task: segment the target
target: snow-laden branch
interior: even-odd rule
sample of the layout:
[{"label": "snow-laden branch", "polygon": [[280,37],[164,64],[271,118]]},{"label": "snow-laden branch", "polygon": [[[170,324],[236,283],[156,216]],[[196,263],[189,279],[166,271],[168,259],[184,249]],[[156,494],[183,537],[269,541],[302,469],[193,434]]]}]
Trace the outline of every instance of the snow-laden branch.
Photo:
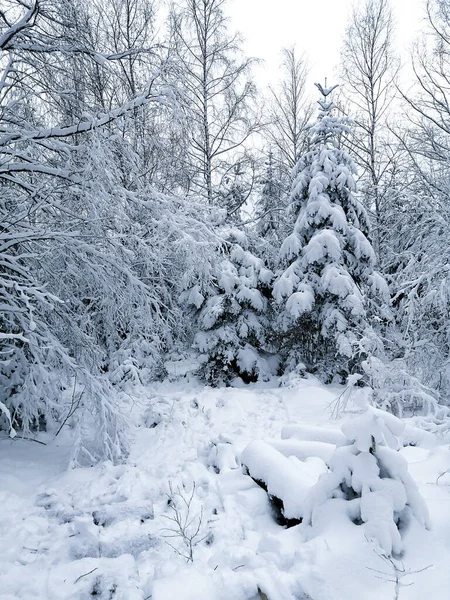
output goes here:
[{"label": "snow-laden branch", "polygon": [[154,79],[152,79],[147,88],[147,90],[130,101],[100,116],[89,119],[81,120],[79,123],[63,127],[53,127],[45,129],[29,130],[20,130],[9,133],[0,138],[0,148],[15,142],[32,141],[59,138],[82,134],[107,125],[113,121],[122,117],[151,102],[158,102],[164,104],[170,103],[168,98],[173,98],[173,92],[168,87],[164,88],[160,88],[158,92],[153,92]]},{"label": "snow-laden branch", "polygon": [[11,42],[18,34],[24,30],[34,26],[40,7],[39,0],[35,0],[35,1],[21,19],[7,29],[0,37],[0,50],[8,50]]}]

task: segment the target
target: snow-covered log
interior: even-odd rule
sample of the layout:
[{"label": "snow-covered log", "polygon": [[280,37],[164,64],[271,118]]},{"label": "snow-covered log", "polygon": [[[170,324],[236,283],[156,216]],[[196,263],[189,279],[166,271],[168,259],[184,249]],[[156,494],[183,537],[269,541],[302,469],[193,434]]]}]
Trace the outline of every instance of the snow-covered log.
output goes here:
[{"label": "snow-covered log", "polygon": [[328,427],[324,427],[300,424],[299,423],[290,424],[284,425],[281,431],[281,438],[285,440],[289,439],[293,439],[301,441],[306,441],[323,442],[329,444],[333,444],[337,446],[344,445],[347,441],[346,437],[339,429],[335,429]]},{"label": "snow-covered log", "polygon": [[312,484],[311,479],[297,468],[294,460],[289,459],[269,444],[262,441],[255,441],[248,445],[244,450],[241,457],[241,462],[252,479],[267,491],[271,502],[278,514],[280,524],[291,526],[300,523],[303,516],[305,498]]}]

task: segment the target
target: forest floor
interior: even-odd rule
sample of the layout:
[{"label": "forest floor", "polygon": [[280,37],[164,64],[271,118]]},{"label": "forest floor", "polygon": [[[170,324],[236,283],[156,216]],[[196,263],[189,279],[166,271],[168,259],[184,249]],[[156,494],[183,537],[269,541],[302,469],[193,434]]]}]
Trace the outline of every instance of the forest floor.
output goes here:
[{"label": "forest floor", "polygon": [[[19,440],[0,440],[0,599],[76,600],[94,597],[104,600],[311,600],[450,600],[450,440],[416,432],[417,441],[401,450],[430,511],[432,527],[428,532],[413,522],[402,534],[406,551],[400,560],[390,561],[379,552],[360,527],[351,522],[343,523],[330,513],[328,526],[317,532],[302,524],[289,528],[277,524],[266,494],[240,467],[240,453],[251,440],[280,439],[281,428],[289,422],[339,428],[343,420],[331,418],[342,388],[321,385],[311,378],[281,389],[276,383],[235,388],[212,389],[185,383],[161,383],[149,389],[131,389],[132,447],[126,463],[114,466],[109,462],[68,471],[70,432],[53,439],[48,433],[39,436],[46,445]],[[315,482],[321,471],[317,458],[304,460],[303,471]]]}]

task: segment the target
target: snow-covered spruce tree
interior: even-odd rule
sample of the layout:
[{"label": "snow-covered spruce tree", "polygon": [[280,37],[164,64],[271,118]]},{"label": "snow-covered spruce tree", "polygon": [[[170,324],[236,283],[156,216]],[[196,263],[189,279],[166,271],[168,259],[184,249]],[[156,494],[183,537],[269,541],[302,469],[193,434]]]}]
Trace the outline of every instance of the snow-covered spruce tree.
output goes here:
[{"label": "snow-covered spruce tree", "polygon": [[226,222],[230,224],[242,222],[241,215],[241,209],[245,206],[251,195],[254,187],[255,179],[255,159],[249,154],[243,155],[229,166],[222,178],[217,194],[217,205],[226,209]]},{"label": "snow-covered spruce tree", "polygon": [[269,355],[264,351],[269,324],[267,312],[273,273],[265,267],[264,261],[253,254],[249,247],[248,239],[245,233],[235,228],[225,227],[219,232],[220,240],[216,261],[212,266],[212,276],[209,284],[202,289],[197,285],[186,290],[181,296],[181,302],[194,307],[194,318],[196,330],[193,346],[200,354],[200,363],[199,373],[209,384],[216,385],[229,382],[239,376],[246,382],[267,376],[271,371]]},{"label": "snow-covered spruce tree", "polygon": [[405,426],[403,422],[395,416],[378,409],[367,406],[356,416],[343,425],[342,431],[348,440],[347,444],[336,448],[329,462],[330,473],[324,474],[310,491],[306,499],[303,519],[305,524],[320,528],[327,525],[330,514],[342,513],[355,523],[364,527],[366,536],[379,546],[387,556],[398,555],[403,551],[401,529],[409,524],[414,517],[421,526],[428,527],[428,510],[408,470],[407,460],[397,451],[401,448],[400,440]]},{"label": "snow-covered spruce tree", "polygon": [[269,268],[275,270],[279,260],[279,249],[284,238],[287,234],[286,204],[289,196],[283,183],[280,161],[275,159],[274,153],[270,150],[262,168],[262,173],[259,179],[259,193],[257,197],[255,209],[256,217],[255,231],[259,242],[257,254],[263,256]]},{"label": "snow-covered spruce tree", "polygon": [[308,370],[316,372],[327,381],[337,374],[344,378],[349,374],[359,370],[361,361],[381,343],[371,328],[371,322],[378,318],[379,307],[387,296],[386,282],[375,270],[375,255],[368,237],[369,233],[366,212],[355,196],[355,166],[353,160],[340,146],[340,138],[351,130],[347,120],[333,114],[334,104],[327,98],[334,88],[325,89],[317,85],[323,97],[318,103],[320,108],[318,119],[310,132],[310,149],[299,161],[294,169],[290,208],[296,219],[292,233],[283,242],[280,252],[286,266],[278,275],[273,291],[276,301],[282,305],[278,324],[281,347],[284,351],[287,371],[302,361]]},{"label": "snow-covered spruce tree", "polygon": [[265,165],[265,170],[263,175],[260,180],[261,188],[260,196],[257,202],[257,217],[258,215],[257,230],[259,235],[265,238],[277,238],[280,227],[281,214],[283,211],[283,186],[277,163],[272,150],[270,150]]}]

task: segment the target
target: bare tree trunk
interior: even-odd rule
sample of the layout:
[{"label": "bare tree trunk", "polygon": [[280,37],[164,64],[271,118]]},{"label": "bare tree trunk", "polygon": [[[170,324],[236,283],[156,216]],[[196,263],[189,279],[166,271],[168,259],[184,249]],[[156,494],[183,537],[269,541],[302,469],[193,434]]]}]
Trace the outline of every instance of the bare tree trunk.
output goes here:
[{"label": "bare tree trunk", "polygon": [[206,4],[204,4],[203,19],[203,39],[201,40],[202,62],[202,78],[203,100],[203,117],[204,139],[204,159],[205,165],[204,170],[207,198],[210,205],[213,201],[212,180],[211,142],[210,139],[209,120],[208,107],[209,102],[208,93],[208,61],[207,42],[208,20],[208,16],[206,8]]}]

